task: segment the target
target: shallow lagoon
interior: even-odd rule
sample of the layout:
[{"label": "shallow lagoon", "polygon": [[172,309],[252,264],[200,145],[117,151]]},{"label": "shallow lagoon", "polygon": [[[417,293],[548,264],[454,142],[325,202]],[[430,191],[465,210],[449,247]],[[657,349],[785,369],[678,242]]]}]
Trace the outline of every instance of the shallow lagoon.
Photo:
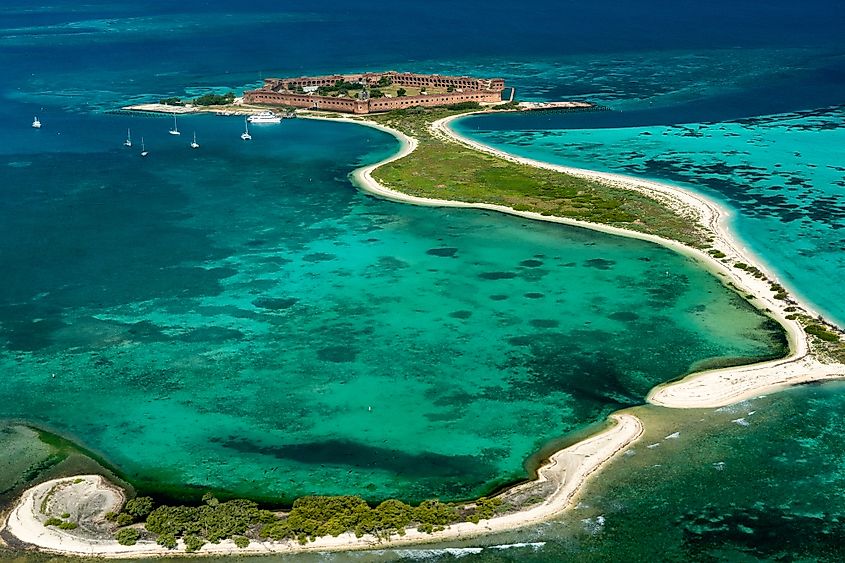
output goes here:
[{"label": "shallow lagoon", "polygon": [[[625,112],[607,112],[589,115],[502,115],[463,119],[456,129],[480,141],[522,156],[570,166],[624,173],[674,182],[713,197],[733,210],[732,228],[751,251],[761,256],[783,282],[834,321],[845,323],[845,292],[830,281],[838,279],[845,268],[845,209],[842,198],[845,187],[845,172],[840,155],[845,136],[845,114],[840,106],[724,122],[665,126],[614,127],[610,124],[628,119]],[[586,129],[592,121],[598,129]]]},{"label": "shallow lagoon", "polygon": [[[373,500],[395,495],[407,500],[470,497],[528,475],[524,462],[545,444],[597,421],[616,408],[641,403],[649,387],[703,365],[750,361],[782,353],[781,331],[691,260],[650,243],[475,211],[427,209],[384,202],[358,193],[346,178],[352,168],[394,152],[397,143],[387,134],[351,125],[298,120],[255,130],[252,144],[239,141],[240,120],[204,116],[181,119],[180,130],[199,130],[201,150],[189,151],[186,139],[167,136],[168,118],[103,115],[65,118],[29,137],[20,153],[3,155],[5,208],[0,246],[10,273],[0,292],[0,336],[3,340],[0,418],[23,420],[68,436],[105,458],[141,489],[172,495],[212,489],[238,495],[285,501],[304,494],[361,494]],[[145,135],[149,158],[119,146],[128,125],[136,138]],[[55,146],[57,129],[72,153]],[[112,133],[110,147],[91,130]]]}]

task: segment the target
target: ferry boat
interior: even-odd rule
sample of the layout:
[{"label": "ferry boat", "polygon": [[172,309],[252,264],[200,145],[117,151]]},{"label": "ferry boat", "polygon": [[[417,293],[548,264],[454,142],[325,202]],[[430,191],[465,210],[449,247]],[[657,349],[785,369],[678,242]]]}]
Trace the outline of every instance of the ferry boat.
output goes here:
[{"label": "ferry boat", "polygon": [[42,125],[37,116],[35,116],[33,121],[32,123],[32,127],[35,128],[41,128]]},{"label": "ferry boat", "polygon": [[258,124],[276,124],[281,122],[282,118],[276,115],[270,111],[263,111],[256,114],[250,115],[247,119],[249,123]]}]

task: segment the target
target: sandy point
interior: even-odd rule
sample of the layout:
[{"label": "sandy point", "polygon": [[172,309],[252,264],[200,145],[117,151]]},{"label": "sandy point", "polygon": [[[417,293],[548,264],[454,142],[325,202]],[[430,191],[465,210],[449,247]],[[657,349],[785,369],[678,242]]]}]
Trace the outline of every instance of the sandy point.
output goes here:
[{"label": "sandy point", "polygon": [[[231,540],[204,545],[198,555],[290,553],[309,551],[340,551],[382,548],[449,540],[466,539],[543,522],[559,514],[571,504],[587,479],[642,435],[643,427],[639,419],[629,414],[618,413],[610,416],[611,425],[590,437],[555,453],[538,471],[538,478],[502,493],[506,495],[519,494],[534,487],[551,485],[551,492],[540,502],[518,511],[481,521],[477,524],[466,522],[454,524],[441,531],[430,534],[411,529],[403,536],[392,536],[388,541],[366,535],[360,538],[349,532],[336,537],[323,537],[303,545],[293,541],[253,541],[245,548],[237,548]],[[113,558],[184,554],[184,543],[180,541],[176,550],[169,550],[147,539],[130,546],[122,545],[112,538],[113,527],[104,519],[107,512],[118,512],[125,501],[124,492],[99,475],[82,475],[44,482],[26,491],[13,507],[2,531],[7,542],[18,547],[31,547],[47,552],[69,555],[89,555]],[[69,514],[66,520],[78,523],[78,529],[68,530],[44,525],[47,519],[64,513]]]}]

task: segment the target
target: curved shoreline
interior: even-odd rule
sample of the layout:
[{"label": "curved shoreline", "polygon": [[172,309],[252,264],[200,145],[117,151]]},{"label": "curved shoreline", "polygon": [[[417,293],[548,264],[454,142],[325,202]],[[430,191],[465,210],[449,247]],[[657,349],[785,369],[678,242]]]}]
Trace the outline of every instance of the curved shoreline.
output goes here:
[{"label": "curved shoreline", "polygon": [[[542,522],[558,514],[571,504],[586,479],[639,438],[644,430],[640,420],[631,414],[617,413],[610,416],[613,426],[553,454],[538,471],[538,479],[515,487],[510,494],[545,483],[554,483],[555,491],[540,503],[523,510],[474,523],[464,522],[453,524],[441,531],[430,534],[410,528],[403,537],[394,535],[387,541],[368,535],[359,538],[349,532],[336,537],[326,536],[302,545],[295,541],[253,541],[245,548],[239,548],[229,539],[216,544],[205,544],[196,556],[277,554],[322,551],[347,551],[390,547],[450,540],[462,540]],[[177,550],[169,550],[151,541],[141,541],[131,546],[120,545],[116,540],[82,538],[54,527],[44,527],[44,521],[51,515],[38,510],[44,498],[57,488],[80,484],[92,495],[114,490],[114,486],[97,474],[51,480],[28,489],[10,510],[1,533],[21,543],[36,547],[40,551],[64,555],[82,555],[115,558],[174,555],[185,555],[184,543],[180,540]],[[103,524],[98,517],[92,524]]]},{"label": "curved shoreline", "polygon": [[[845,367],[841,364],[823,364],[812,355],[808,338],[800,324],[787,318],[785,308],[792,304],[775,299],[767,281],[755,278],[744,270],[736,270],[701,251],[669,239],[612,226],[515,210],[506,206],[425,198],[407,195],[380,185],[371,175],[376,168],[409,155],[418,146],[418,141],[395,129],[364,119],[309,116],[307,118],[350,122],[375,128],[394,135],[401,143],[400,151],[381,161],[357,169],[350,175],[357,186],[368,193],[394,201],[426,206],[486,209],[535,220],[565,224],[653,242],[685,254],[755,297],[766,311],[786,329],[791,353],[782,359],[745,366],[694,373],[679,381],[656,386],[648,395],[647,402],[674,408],[720,407],[773,390],[800,383],[845,377]],[[308,551],[346,551],[465,539],[526,526],[548,520],[568,507],[589,477],[643,434],[642,422],[632,414],[616,413],[610,416],[613,426],[553,454],[537,471],[537,479],[519,485],[502,494],[510,494],[545,483],[554,483],[555,489],[540,504],[475,524],[465,522],[452,525],[431,535],[411,528],[404,536],[392,536],[387,542],[371,536],[357,538],[350,532],[337,537],[322,537],[303,546],[296,542],[253,542],[244,549],[237,548],[231,540],[205,545],[199,555],[292,553]],[[552,170],[648,194],[683,216],[694,218],[714,236],[713,247],[725,254],[724,261],[741,261],[760,267],[758,262],[744,252],[724,224],[729,213],[715,202],[670,185],[625,176],[566,167],[514,156],[463,137],[448,127],[448,123],[464,114],[445,118],[430,124],[434,133],[450,140],[513,162]],[[157,556],[185,552],[168,550],[149,541],[125,547],[112,540],[73,540],[73,535],[59,529],[45,535],[43,525],[33,508],[37,494],[71,477],[52,481],[27,490],[10,512],[1,532],[49,553],[114,557]]]}]

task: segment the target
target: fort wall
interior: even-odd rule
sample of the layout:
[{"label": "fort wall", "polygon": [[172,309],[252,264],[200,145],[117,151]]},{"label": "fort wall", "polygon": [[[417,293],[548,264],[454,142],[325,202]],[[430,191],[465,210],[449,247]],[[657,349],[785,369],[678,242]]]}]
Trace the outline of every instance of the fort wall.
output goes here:
[{"label": "fort wall", "polygon": [[[368,73],[289,78],[266,78],[264,86],[258,89],[244,92],[244,101],[248,103],[279,105],[311,109],[317,109],[358,114],[387,111],[415,106],[428,107],[466,102],[491,103],[500,102],[505,85],[503,78],[486,79],[463,76],[428,75],[390,71],[383,73]],[[364,84],[369,87],[376,87],[383,78],[389,79],[393,85],[420,88],[451,88],[455,91],[442,94],[425,94],[410,96],[361,99],[327,96],[311,93],[297,93],[297,88],[312,88],[335,85],[339,81]]]}]

